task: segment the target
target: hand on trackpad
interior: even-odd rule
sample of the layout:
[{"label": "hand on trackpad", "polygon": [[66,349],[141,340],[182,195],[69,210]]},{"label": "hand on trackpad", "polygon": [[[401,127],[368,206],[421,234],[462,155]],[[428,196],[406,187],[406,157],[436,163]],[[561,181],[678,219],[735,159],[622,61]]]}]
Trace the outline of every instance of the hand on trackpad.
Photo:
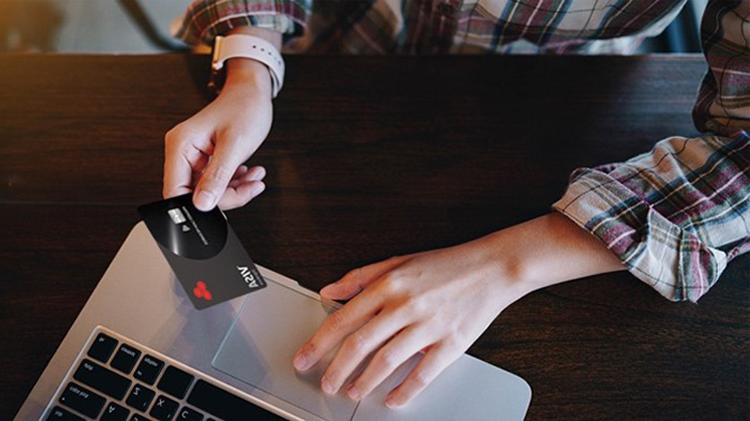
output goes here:
[{"label": "hand on trackpad", "polygon": [[269,282],[267,288],[247,297],[235,322],[228,332],[212,363],[215,368],[254,387],[326,419],[350,419],[355,411],[357,403],[342,395],[327,396],[320,389],[320,379],[329,361],[322,361],[315,367],[303,374],[297,373],[291,363],[296,351],[316,330],[328,314],[321,302],[273,282]]}]

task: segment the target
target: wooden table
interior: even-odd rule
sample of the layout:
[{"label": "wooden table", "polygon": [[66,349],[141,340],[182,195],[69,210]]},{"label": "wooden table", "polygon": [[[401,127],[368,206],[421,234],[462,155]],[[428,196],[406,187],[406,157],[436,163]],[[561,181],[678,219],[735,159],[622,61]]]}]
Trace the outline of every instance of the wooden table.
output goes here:
[{"label": "wooden table", "polygon": [[[267,142],[250,162],[268,167],[268,191],[251,205],[229,213],[229,219],[256,261],[316,289],[353,267],[395,255],[458,243],[547,212],[563,191],[569,173],[576,167],[621,160],[647,150],[663,136],[696,134],[689,115],[694,94],[705,67],[700,57],[341,57],[289,57],[287,83],[275,106],[275,123]],[[195,56],[36,56],[0,56],[0,280],[2,349],[0,360],[0,419],[11,418],[41,372],[137,218],[135,206],[160,198],[164,132],[206,104],[207,59]],[[634,417],[684,419],[750,417],[750,258],[744,256],[731,264],[716,287],[697,305],[671,303],[627,273],[593,277],[539,291],[510,306],[468,352],[523,376],[534,389],[529,419],[590,418],[629,419]]]}]

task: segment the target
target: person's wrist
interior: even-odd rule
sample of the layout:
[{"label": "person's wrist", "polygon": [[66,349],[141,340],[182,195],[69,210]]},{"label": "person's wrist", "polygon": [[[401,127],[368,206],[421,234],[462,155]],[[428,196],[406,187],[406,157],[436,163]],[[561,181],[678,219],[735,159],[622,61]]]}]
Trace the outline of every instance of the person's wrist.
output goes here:
[{"label": "person's wrist", "polygon": [[533,271],[530,266],[534,264],[525,253],[512,253],[512,234],[503,229],[499,231],[477,240],[477,244],[484,272],[489,274],[492,289],[498,296],[498,304],[504,307],[516,301],[531,292],[539,288],[534,282],[530,275]]},{"label": "person's wrist", "polygon": [[249,90],[269,99],[272,99],[273,89],[270,72],[266,65],[253,59],[245,58],[232,58],[227,61],[227,74],[225,83],[222,91],[229,90]]}]

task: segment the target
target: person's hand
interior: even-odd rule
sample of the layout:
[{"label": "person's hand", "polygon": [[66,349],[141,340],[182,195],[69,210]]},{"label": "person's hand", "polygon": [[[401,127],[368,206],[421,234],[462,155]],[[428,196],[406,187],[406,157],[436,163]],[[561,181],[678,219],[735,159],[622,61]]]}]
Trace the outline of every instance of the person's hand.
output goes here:
[{"label": "person's hand", "polygon": [[206,211],[217,205],[224,210],[243,206],[265,189],[263,179],[266,173],[264,168],[257,166],[252,168],[242,165],[256,150],[267,136],[272,122],[271,82],[267,68],[261,63],[246,59],[233,59],[228,62],[227,79],[220,95],[212,102],[195,115],[171,129],[165,136],[165,154],[163,194],[165,198],[187,193],[194,190],[193,202],[197,208]]},{"label": "person's hand", "polygon": [[[330,352],[341,345],[321,379],[321,388],[330,395],[343,388],[351,399],[361,400],[404,362],[420,351],[424,352],[422,359],[399,386],[389,393],[385,403],[390,407],[401,406],[418,394],[471,345],[503,309],[529,292],[545,286],[589,275],[624,269],[619,260],[597,239],[560,214],[553,213],[458,246],[391,259],[351,271],[341,279],[320,291],[326,299],[350,301],[327,318],[319,329],[296,353],[293,363],[297,370],[307,371]],[[350,379],[353,372],[372,353],[372,358],[358,377]]]},{"label": "person's hand", "polygon": [[320,329],[295,355],[294,364],[298,370],[307,370],[342,341],[344,342],[320,381],[324,393],[335,394],[355,369],[373,351],[374,357],[359,377],[353,380],[345,390],[350,399],[358,400],[367,395],[405,361],[421,350],[426,351],[423,358],[400,386],[390,393],[386,401],[387,406],[399,406],[414,397],[470,346],[505,307],[519,297],[517,291],[479,241],[454,247],[391,259],[352,271],[337,282],[326,287],[320,292],[323,297],[336,300],[353,299],[338,311],[329,316]]}]

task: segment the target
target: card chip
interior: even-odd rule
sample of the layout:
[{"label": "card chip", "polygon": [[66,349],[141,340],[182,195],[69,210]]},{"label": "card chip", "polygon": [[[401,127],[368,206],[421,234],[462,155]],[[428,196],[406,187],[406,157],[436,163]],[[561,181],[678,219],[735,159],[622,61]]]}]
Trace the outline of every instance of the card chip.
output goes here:
[{"label": "card chip", "polygon": [[174,208],[167,211],[170,217],[175,224],[179,224],[183,223],[187,220],[186,219],[182,211],[178,208]]}]

